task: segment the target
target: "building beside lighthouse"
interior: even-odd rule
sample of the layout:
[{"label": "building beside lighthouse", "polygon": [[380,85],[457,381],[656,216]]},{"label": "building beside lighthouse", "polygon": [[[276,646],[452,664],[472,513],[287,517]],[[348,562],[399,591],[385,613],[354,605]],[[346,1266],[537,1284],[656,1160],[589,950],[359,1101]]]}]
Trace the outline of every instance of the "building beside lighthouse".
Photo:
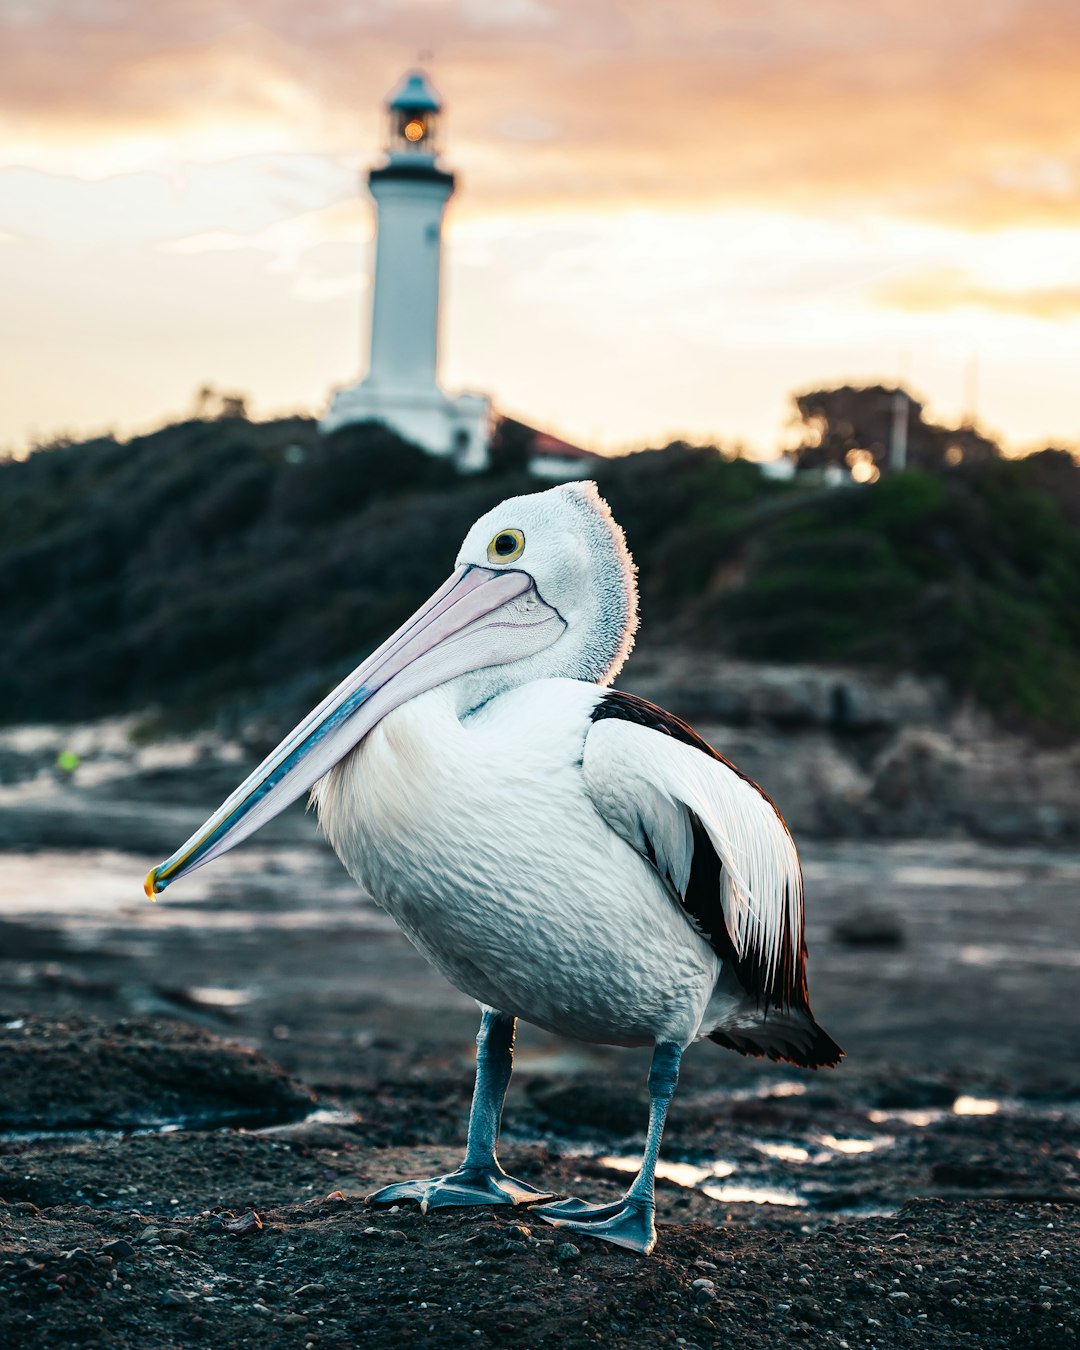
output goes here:
[{"label": "building beside lighthouse", "polygon": [[415,71],[406,76],[387,101],[388,129],[385,161],[370,170],[366,181],[376,206],[377,222],[371,292],[369,362],[367,374],[356,384],[337,390],[319,427],[325,434],[358,422],[377,421],[434,454],[451,458],[463,471],[486,468],[491,431],[491,403],[485,395],[468,393],[448,396],[438,384],[438,346],[442,226],[444,212],[455,185],[454,176],[439,161],[438,127],[441,101],[424,74]]}]

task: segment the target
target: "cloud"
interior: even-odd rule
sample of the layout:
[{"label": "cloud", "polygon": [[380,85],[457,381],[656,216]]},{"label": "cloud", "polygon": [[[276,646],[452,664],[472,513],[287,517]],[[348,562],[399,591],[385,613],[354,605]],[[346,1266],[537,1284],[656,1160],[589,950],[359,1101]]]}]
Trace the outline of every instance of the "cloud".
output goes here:
[{"label": "cloud", "polygon": [[1076,115],[1076,74],[1080,64],[1080,7],[1070,0],[816,0],[811,6],[781,0],[682,0],[676,5],[619,0],[406,0],[358,5],[352,0],[234,0],[228,5],[202,0],[39,0],[5,8],[0,43],[0,130],[20,163],[78,163],[84,173],[179,155],[209,158],[262,150],[356,153],[377,137],[379,98],[422,46],[432,50],[436,80],[447,96],[451,157],[469,176],[471,206],[478,210],[557,203],[729,203],[741,206],[881,212],[982,228],[1080,223],[1080,119]]},{"label": "cloud", "polygon": [[884,305],[911,312],[938,312],[951,309],[973,308],[1050,322],[1077,321],[1080,317],[1080,285],[1060,285],[1011,288],[995,287],[981,282],[962,269],[953,267],[929,268],[913,275],[888,282],[877,290],[875,298]]}]

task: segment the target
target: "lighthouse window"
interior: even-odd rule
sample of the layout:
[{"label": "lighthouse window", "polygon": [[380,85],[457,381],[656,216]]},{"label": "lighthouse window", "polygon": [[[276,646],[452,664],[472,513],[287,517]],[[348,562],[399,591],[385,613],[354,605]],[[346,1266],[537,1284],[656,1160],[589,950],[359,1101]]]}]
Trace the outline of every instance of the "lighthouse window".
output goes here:
[{"label": "lighthouse window", "polygon": [[416,143],[423,139],[425,132],[425,128],[423,122],[418,119],[414,118],[407,122],[404,128],[404,134],[407,140],[412,143]]}]

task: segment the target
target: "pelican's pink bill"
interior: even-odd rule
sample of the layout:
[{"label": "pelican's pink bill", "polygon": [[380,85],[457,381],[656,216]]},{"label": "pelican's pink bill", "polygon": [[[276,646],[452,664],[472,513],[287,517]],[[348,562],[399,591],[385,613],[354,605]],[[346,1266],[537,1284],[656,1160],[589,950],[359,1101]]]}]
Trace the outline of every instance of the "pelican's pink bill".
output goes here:
[{"label": "pelican's pink bill", "polygon": [[532,655],[554,643],[565,628],[562,618],[538,596],[531,578],[524,572],[462,565],[417,612],[315,708],[172,856],[150,871],[144,885],[150,899],[182,876],[228,851],[303,795],[356,745],[383,717],[406,701],[461,675]]}]

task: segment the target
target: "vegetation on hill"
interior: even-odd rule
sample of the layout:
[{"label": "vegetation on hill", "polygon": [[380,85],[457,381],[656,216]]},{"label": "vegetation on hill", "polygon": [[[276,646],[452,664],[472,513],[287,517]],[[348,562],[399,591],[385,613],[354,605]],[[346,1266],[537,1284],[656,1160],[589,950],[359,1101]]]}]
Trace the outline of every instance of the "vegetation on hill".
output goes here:
[{"label": "vegetation on hill", "polygon": [[[503,497],[539,486],[511,464],[469,479],[376,426],[350,428],[324,440],[306,419],[259,424],[229,417],[183,422],[126,443],[106,439],[45,450],[0,465],[0,715],[7,722],[84,718],[157,704],[188,720],[205,720],[226,707],[244,709],[275,689],[281,718],[300,713],[443,581],[470,522]],[[770,481],[752,464],[705,449],[676,445],[598,464],[596,477],[624,526],[640,567],[645,631],[748,658],[848,663],[936,673],[1001,716],[1043,731],[1080,731],[1080,470],[1064,452],[894,475],[868,488],[835,488]]]}]

